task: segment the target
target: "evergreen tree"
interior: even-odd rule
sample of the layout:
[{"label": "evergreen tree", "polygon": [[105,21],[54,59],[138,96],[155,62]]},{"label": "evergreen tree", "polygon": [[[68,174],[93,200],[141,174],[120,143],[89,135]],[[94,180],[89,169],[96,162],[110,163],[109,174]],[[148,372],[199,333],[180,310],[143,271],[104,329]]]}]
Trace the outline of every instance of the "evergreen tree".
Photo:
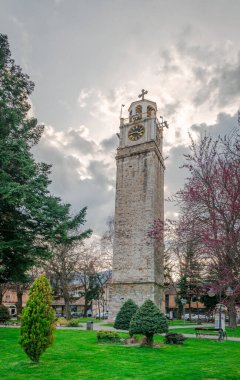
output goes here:
[{"label": "evergreen tree", "polygon": [[[69,242],[78,239],[80,234],[77,230],[79,223],[85,217],[86,207],[75,216],[71,217],[69,204],[63,205],[60,199],[51,195],[48,191],[50,166],[44,163],[36,163],[30,149],[38,143],[43,131],[43,126],[38,125],[36,118],[30,118],[28,112],[30,108],[29,96],[33,90],[34,85],[29,78],[14,61],[11,57],[7,36],[0,33],[0,283],[15,282],[25,282],[25,272],[35,264],[38,258],[46,258],[50,256],[49,241],[56,243]],[[69,236],[69,229],[75,230],[73,235]]]},{"label": "evergreen tree", "polygon": [[28,76],[22,73],[21,68],[15,64],[11,57],[7,36],[0,34],[0,216],[0,282],[21,280],[26,269],[34,263],[34,257],[43,254],[47,250],[42,246],[34,244],[36,237],[44,228],[44,222],[48,222],[44,216],[52,204],[47,188],[48,182],[49,166],[42,163],[37,165],[30,152],[31,147],[38,143],[44,127],[37,125],[37,120],[33,118],[28,118],[27,114],[30,108],[28,98],[34,87]]},{"label": "evergreen tree", "polygon": [[114,327],[114,328],[119,329],[125,330],[129,330],[130,321],[137,311],[138,309],[138,307],[133,300],[129,299],[123,304],[118,313],[115,320]]},{"label": "evergreen tree", "polygon": [[10,315],[8,309],[5,305],[1,304],[0,305],[0,323],[4,323],[8,321],[9,319],[10,321]]},{"label": "evergreen tree", "polygon": [[30,290],[30,294],[25,308],[23,309],[21,321],[21,333],[20,344],[25,352],[34,363],[38,363],[41,355],[53,342],[53,335],[55,316],[52,306],[52,290],[48,281],[45,275],[40,275],[34,282]]},{"label": "evergreen tree", "polygon": [[154,334],[159,333],[168,332],[168,323],[166,318],[164,315],[150,299],[147,299],[144,303],[138,310],[131,320],[130,325],[129,331],[130,335],[137,334],[145,334],[146,338],[147,345],[152,346],[153,342],[153,338]]}]

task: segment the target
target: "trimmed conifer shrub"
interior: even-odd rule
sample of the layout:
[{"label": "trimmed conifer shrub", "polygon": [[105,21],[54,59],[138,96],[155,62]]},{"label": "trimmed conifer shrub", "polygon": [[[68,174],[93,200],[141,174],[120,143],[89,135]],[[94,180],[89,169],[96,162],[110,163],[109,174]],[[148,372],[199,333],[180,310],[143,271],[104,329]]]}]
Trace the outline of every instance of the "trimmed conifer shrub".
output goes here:
[{"label": "trimmed conifer shrub", "polygon": [[99,343],[103,342],[108,343],[108,342],[110,343],[114,342],[115,343],[120,342],[120,337],[118,333],[113,331],[111,331],[101,330],[97,332],[97,339]]},{"label": "trimmed conifer shrub", "polygon": [[166,318],[164,315],[150,299],[147,299],[144,303],[138,310],[131,320],[130,325],[129,331],[130,335],[137,334],[144,334],[146,337],[146,343],[149,347],[153,345],[153,340],[154,334],[159,333],[163,333],[168,331],[168,323]]},{"label": "trimmed conifer shrub", "polygon": [[114,328],[124,330],[129,330],[129,327],[131,319],[138,309],[138,307],[133,300],[129,299],[123,304],[118,313],[115,320],[114,327]]},{"label": "trimmed conifer shrub", "polygon": [[0,323],[6,323],[9,319],[10,321],[10,315],[8,309],[5,305],[1,304],[0,307]]},{"label": "trimmed conifer shrub", "polygon": [[169,344],[171,344],[182,345],[183,343],[187,338],[182,335],[182,334],[171,332],[170,332],[166,334],[164,339],[164,343]]},{"label": "trimmed conifer shrub", "polygon": [[52,294],[52,290],[49,282],[45,275],[40,275],[34,282],[30,290],[29,298],[25,307],[23,310],[21,320],[21,331],[20,344],[25,352],[34,363],[38,363],[41,355],[53,342],[53,335],[55,316],[52,306],[51,306],[53,297]]}]

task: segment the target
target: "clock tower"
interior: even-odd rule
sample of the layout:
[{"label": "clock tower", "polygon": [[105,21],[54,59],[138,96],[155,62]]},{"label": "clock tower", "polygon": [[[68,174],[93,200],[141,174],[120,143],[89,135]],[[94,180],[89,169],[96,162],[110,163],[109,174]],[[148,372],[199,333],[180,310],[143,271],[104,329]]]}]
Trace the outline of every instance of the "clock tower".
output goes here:
[{"label": "clock tower", "polygon": [[163,289],[164,279],[163,246],[163,241],[149,242],[148,234],[156,220],[164,221],[164,163],[162,155],[162,133],[164,123],[159,123],[156,115],[157,111],[157,103],[143,98],[147,91],[142,90],[139,100],[132,102],[128,110],[129,114],[128,119],[120,118],[119,146],[117,150],[116,160],[117,166],[115,213],[115,230],[113,256],[113,267],[112,282],[110,293],[109,318],[114,319],[122,304],[130,298],[134,300],[139,306],[147,299],[151,299],[160,308],[164,311],[164,293]]}]

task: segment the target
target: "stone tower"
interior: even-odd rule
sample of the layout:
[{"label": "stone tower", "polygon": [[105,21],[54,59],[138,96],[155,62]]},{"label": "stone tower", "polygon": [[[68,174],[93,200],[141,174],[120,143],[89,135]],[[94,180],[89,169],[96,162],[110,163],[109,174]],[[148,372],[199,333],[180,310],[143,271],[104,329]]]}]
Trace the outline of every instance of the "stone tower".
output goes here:
[{"label": "stone tower", "polygon": [[147,236],[155,220],[164,220],[164,164],[162,154],[162,131],[163,123],[160,124],[156,116],[157,106],[155,102],[144,99],[144,95],[148,93],[143,90],[139,100],[132,103],[129,108],[129,119],[120,119],[119,147],[116,155],[117,169],[115,215],[115,231],[113,255],[113,269],[112,284],[110,292],[109,319],[114,319],[122,303],[131,298],[140,306],[148,297],[164,311],[164,299],[163,284],[164,280],[163,247],[163,242],[149,244]]}]

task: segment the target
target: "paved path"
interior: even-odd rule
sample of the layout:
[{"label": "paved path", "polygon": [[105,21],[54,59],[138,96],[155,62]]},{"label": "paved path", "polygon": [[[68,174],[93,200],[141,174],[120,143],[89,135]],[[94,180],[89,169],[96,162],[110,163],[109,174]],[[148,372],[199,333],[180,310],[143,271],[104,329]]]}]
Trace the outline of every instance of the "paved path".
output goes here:
[{"label": "paved path", "polygon": [[[116,330],[111,326],[105,326],[103,325],[107,322],[104,321],[103,322],[93,323],[93,330],[97,331],[100,330],[117,331],[121,332],[125,332],[127,331],[121,330]],[[189,325],[173,326],[169,326],[169,330],[174,329],[188,328],[203,327],[213,327],[213,325],[211,324],[202,324],[200,325]],[[213,339],[217,340],[218,338],[218,336],[210,335],[204,335],[204,337],[202,338],[197,338],[200,339]],[[231,341],[235,341],[240,342],[240,338],[236,337],[228,337],[227,340]],[[196,335],[194,334],[188,334],[184,333],[183,335],[188,338],[195,338],[196,340]],[[87,329],[86,328],[86,326],[84,326],[80,328],[83,330]]]},{"label": "paved path", "polygon": [[[101,321],[103,322],[94,322],[93,325],[93,329],[94,331],[103,330],[114,331],[123,332],[127,332],[124,330],[116,330],[111,326],[104,326],[105,323],[106,325],[106,321]],[[184,326],[186,325],[176,326],[169,326],[169,330],[174,329],[188,328],[203,327],[212,326],[214,325],[206,324],[200,324],[202,325],[197,326],[199,325],[190,326],[192,325]],[[60,326],[62,327],[57,327],[57,329],[70,330],[86,330],[86,323],[81,323],[81,327],[66,327]],[[213,339],[217,340],[219,336],[208,335],[204,335],[204,337],[202,338],[197,338],[198,339]],[[227,340],[229,341],[233,341],[240,342],[240,338],[238,337],[228,337]],[[184,333],[183,335],[188,338],[192,338],[197,339],[195,334],[188,334]],[[8,326],[0,325],[0,327],[20,328],[18,327],[20,326]]]},{"label": "paved path", "polygon": [[[218,340],[218,336],[214,335],[204,335],[204,337],[202,338],[203,337],[198,337],[197,339],[212,339]],[[227,340],[230,341],[235,341],[240,342],[240,338],[236,337],[227,337]],[[196,339],[196,336],[195,334],[187,334],[183,333],[184,337],[190,338],[194,338]]]}]

